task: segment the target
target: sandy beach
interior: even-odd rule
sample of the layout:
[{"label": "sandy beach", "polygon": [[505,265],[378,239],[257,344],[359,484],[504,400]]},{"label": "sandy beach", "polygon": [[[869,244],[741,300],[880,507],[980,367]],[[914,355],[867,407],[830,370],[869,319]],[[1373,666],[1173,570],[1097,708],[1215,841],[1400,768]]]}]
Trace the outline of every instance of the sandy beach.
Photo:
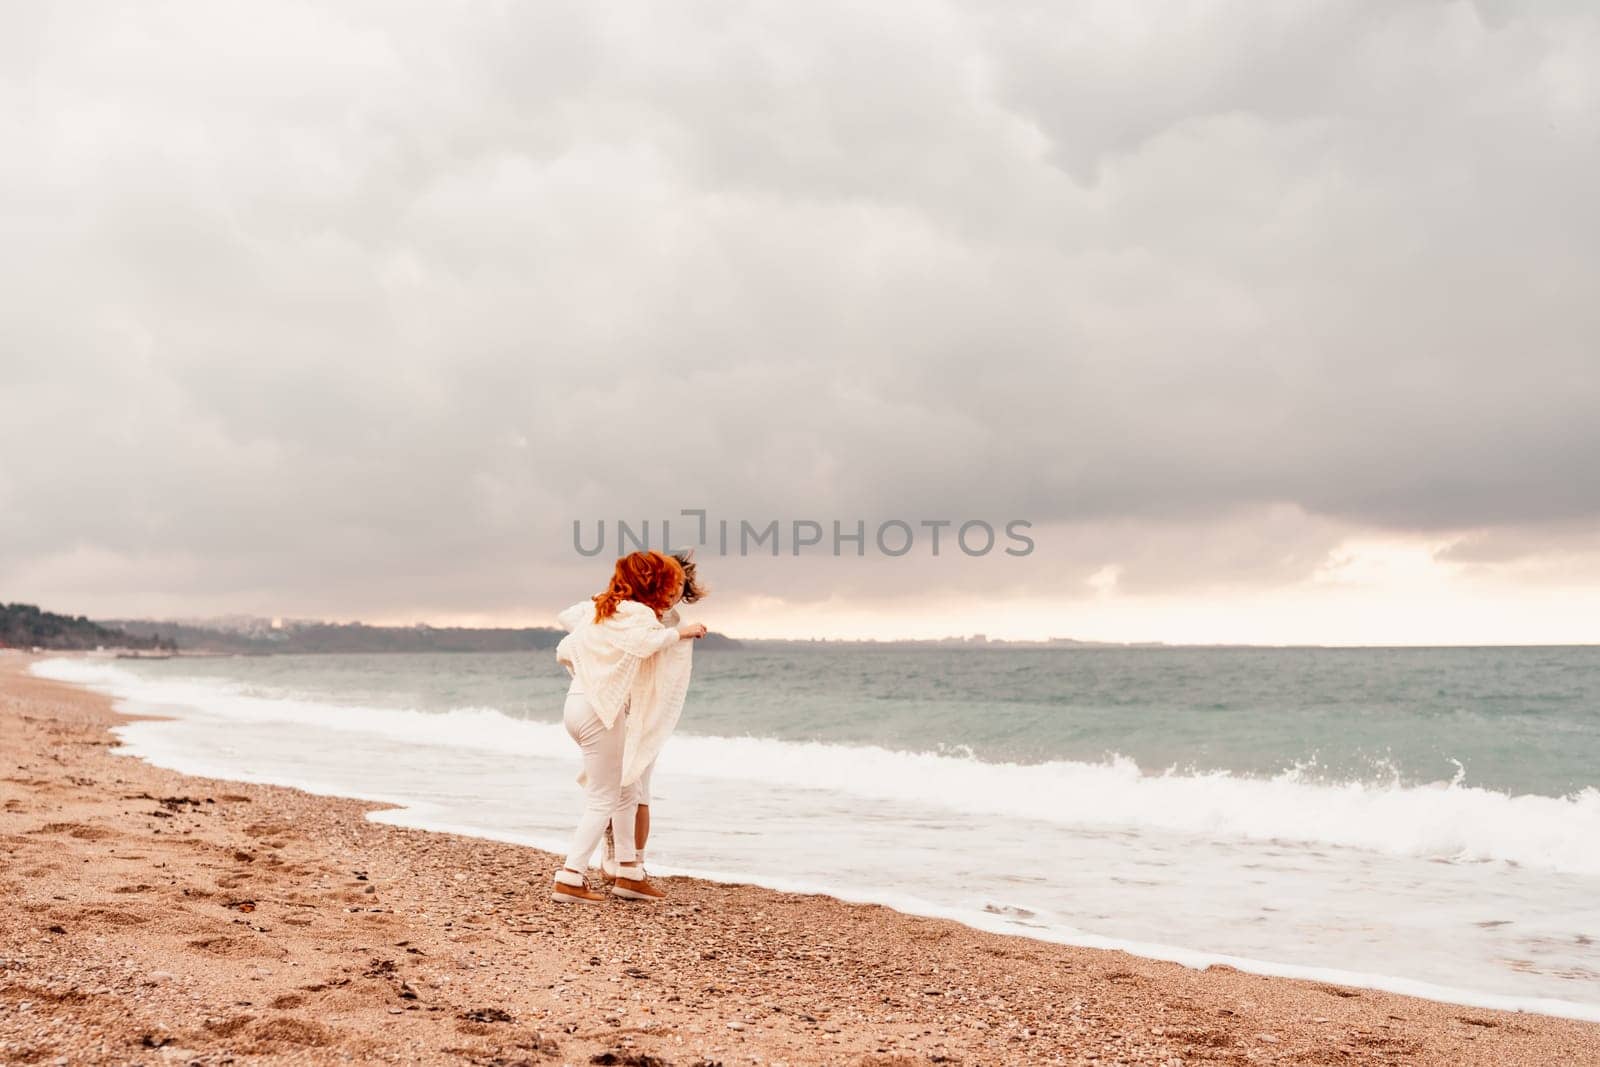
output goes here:
[{"label": "sandy beach", "polygon": [[376,824],[363,817],[377,806],[284,789],[178,775],[112,753],[117,715],[104,696],[26,675],[26,655],[0,658],[0,1062],[21,1064],[298,1062],[529,1064],[742,1064],[1303,1063],[1600,1064],[1600,1025],[1506,1013],[1212,968],[1204,972],[1116,953],[1033,942],[826,898],[670,877],[666,903],[572,908],[548,900],[553,856],[523,847]]}]

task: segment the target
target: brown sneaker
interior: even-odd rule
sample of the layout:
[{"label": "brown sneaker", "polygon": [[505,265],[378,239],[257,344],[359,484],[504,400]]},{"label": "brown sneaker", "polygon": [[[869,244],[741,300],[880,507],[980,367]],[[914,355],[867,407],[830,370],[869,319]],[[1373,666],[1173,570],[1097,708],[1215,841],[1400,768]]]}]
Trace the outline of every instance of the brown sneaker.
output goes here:
[{"label": "brown sneaker", "polygon": [[579,876],[580,884],[569,884],[558,877],[552,884],[552,900],[557,902],[572,903],[602,903],[606,898],[604,894],[589,889],[586,878]]},{"label": "brown sneaker", "polygon": [[617,897],[628,900],[653,901],[664,899],[666,894],[652,883],[642,869],[637,867],[622,867],[619,871],[610,891]]}]

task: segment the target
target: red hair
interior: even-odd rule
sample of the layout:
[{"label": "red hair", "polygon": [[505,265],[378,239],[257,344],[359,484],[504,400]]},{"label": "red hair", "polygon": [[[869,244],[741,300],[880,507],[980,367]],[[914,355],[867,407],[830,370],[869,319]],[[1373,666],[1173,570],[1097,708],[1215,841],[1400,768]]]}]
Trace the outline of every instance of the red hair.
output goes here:
[{"label": "red hair", "polygon": [[622,601],[632,600],[650,607],[658,616],[669,608],[685,571],[677,560],[654,551],[640,551],[618,559],[608,589],[592,598],[596,605],[595,621],[599,622],[613,615]]}]

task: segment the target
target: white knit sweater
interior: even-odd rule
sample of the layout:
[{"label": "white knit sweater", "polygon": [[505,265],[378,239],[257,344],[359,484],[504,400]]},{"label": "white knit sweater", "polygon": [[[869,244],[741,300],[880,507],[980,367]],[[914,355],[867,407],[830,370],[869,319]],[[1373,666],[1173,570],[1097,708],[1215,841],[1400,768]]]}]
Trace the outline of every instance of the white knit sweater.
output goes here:
[{"label": "white knit sweater", "polygon": [[[634,601],[621,601],[614,616],[595,624],[593,601],[582,601],[559,613],[558,622],[571,631],[557,646],[557,660],[570,671],[604,725],[610,729],[626,705],[629,710],[624,751],[622,785],[633,784],[656,757],[681,715],[692,670],[692,641],[680,641],[675,625],[665,625],[649,607]],[[675,610],[666,616],[676,623]]]}]

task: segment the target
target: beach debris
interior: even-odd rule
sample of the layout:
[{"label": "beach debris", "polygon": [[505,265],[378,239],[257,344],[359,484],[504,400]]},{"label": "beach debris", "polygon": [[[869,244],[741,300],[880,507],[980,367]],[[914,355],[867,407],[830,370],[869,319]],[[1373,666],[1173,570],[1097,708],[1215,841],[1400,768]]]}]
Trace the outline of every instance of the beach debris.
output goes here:
[{"label": "beach debris", "polygon": [[203,801],[192,797],[184,796],[176,796],[158,797],[145,791],[138,794],[126,795],[121,799],[140,799],[153,800],[169,811],[181,811],[185,806],[200,807],[204,803],[215,803],[209,798]]},{"label": "beach debris", "polygon": [[1347,999],[1352,998],[1358,998],[1362,995],[1358,991],[1351,989],[1328,985],[1321,985],[1312,987],[1318,991],[1329,995]]},{"label": "beach debris", "polygon": [[1020,918],[1032,918],[1037,914],[1033,911],[1019,906],[1007,904],[985,903],[983,909],[986,913],[1010,916]]},{"label": "beach debris", "polygon": [[527,1051],[543,1053],[550,1055],[558,1055],[560,1048],[559,1043],[554,1039],[541,1032],[536,1031],[527,1039],[517,1043],[515,1047]]},{"label": "beach debris", "polygon": [[607,1065],[607,1067],[669,1067],[667,1061],[649,1054],[630,1050],[621,1049],[605,1051],[592,1056],[589,1062],[596,1065]]}]

